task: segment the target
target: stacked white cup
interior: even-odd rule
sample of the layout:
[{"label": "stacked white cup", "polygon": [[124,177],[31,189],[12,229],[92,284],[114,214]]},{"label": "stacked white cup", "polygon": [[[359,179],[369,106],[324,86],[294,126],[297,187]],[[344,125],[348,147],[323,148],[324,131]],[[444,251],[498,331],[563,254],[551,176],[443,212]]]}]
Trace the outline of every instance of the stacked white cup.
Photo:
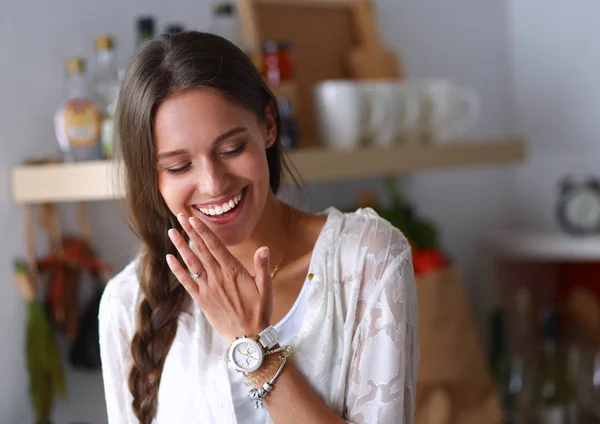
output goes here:
[{"label": "stacked white cup", "polygon": [[371,81],[343,80],[327,80],[316,85],[314,91],[314,102],[318,131],[324,146],[333,149],[353,149],[365,146],[372,146],[386,148],[403,143],[412,143],[425,141],[444,142],[455,140],[462,136],[474,126],[480,114],[480,98],[474,90],[457,86],[444,80],[414,81],[375,80]]}]

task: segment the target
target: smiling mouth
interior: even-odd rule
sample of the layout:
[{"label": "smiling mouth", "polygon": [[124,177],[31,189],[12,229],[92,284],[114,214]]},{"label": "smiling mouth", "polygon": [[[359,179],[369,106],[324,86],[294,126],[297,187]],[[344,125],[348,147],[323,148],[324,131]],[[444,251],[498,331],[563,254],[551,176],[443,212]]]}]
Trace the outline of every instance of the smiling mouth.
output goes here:
[{"label": "smiling mouth", "polygon": [[207,216],[220,216],[225,215],[233,211],[238,207],[246,192],[246,188],[244,188],[238,195],[223,203],[218,205],[214,205],[208,208],[206,207],[193,206],[196,210],[203,214]]}]

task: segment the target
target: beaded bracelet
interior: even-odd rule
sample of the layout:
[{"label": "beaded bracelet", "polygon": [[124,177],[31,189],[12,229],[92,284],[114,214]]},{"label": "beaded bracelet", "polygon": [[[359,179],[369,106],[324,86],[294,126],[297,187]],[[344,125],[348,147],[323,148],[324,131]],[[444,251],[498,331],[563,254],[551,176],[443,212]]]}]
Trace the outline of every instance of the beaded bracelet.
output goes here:
[{"label": "beaded bracelet", "polygon": [[271,352],[274,353],[281,353],[276,360],[254,372],[253,372],[251,376],[247,375],[244,381],[245,386],[254,386],[259,383],[263,381],[274,372],[276,371],[283,361],[287,359],[291,355],[293,351],[290,346],[284,346],[284,347],[277,349],[276,348],[277,352]]},{"label": "beaded bracelet", "polygon": [[254,408],[258,409],[263,407],[263,400],[266,396],[273,388],[273,384],[278,377],[281,373],[287,361],[287,356],[284,356],[283,360],[277,372],[273,378],[268,382],[264,383],[263,387],[257,389],[253,388],[249,391],[248,396],[250,401],[254,402]]},{"label": "beaded bracelet", "polygon": [[270,350],[265,353],[265,355],[269,355],[271,354],[278,353],[287,349],[290,346],[284,346],[276,349]]}]

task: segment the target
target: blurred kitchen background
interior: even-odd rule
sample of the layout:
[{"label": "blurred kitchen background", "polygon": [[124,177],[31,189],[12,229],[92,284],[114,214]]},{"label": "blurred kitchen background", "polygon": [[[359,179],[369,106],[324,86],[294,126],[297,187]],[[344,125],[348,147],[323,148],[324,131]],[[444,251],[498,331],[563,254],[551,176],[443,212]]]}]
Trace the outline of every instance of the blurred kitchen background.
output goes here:
[{"label": "blurred kitchen background", "polygon": [[[131,260],[137,245],[125,224],[123,205],[109,179],[114,177],[110,163],[111,122],[120,76],[134,52],[147,38],[181,30],[211,31],[229,37],[251,56],[281,101],[286,147],[307,183],[303,192],[285,191],[283,195],[297,206],[316,212],[331,206],[346,210],[369,205],[404,231],[413,246],[422,328],[418,423],[592,423],[600,421],[600,146],[600,103],[598,3],[586,0],[568,2],[451,0],[373,0],[369,2],[337,0],[240,0],[229,3],[215,0],[38,1],[4,3],[0,15],[0,144],[0,221],[3,225],[0,272],[6,291],[0,298],[0,326],[4,347],[0,351],[0,424],[36,423],[32,399],[38,399],[37,415],[44,415],[43,399],[56,399],[47,407],[55,424],[107,423],[95,342],[95,308],[105,280]],[[46,336],[57,341],[58,356],[38,347]],[[66,396],[53,396],[56,390],[55,378],[66,381]],[[30,394],[30,380],[35,382],[36,396]]]}]

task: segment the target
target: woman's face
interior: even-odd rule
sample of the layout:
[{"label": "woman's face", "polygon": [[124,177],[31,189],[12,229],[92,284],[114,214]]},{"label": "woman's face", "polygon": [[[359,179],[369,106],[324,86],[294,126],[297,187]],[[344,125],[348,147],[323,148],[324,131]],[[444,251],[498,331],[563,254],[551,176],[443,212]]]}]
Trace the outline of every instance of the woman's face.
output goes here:
[{"label": "woman's face", "polygon": [[158,107],[155,117],[154,130],[159,190],[172,213],[181,213],[201,219],[227,245],[236,245],[247,239],[251,234],[263,212],[267,197],[270,193],[268,167],[265,150],[275,140],[276,130],[272,114],[262,123],[254,113],[230,101],[218,93],[208,90],[187,90],[171,96]]}]

